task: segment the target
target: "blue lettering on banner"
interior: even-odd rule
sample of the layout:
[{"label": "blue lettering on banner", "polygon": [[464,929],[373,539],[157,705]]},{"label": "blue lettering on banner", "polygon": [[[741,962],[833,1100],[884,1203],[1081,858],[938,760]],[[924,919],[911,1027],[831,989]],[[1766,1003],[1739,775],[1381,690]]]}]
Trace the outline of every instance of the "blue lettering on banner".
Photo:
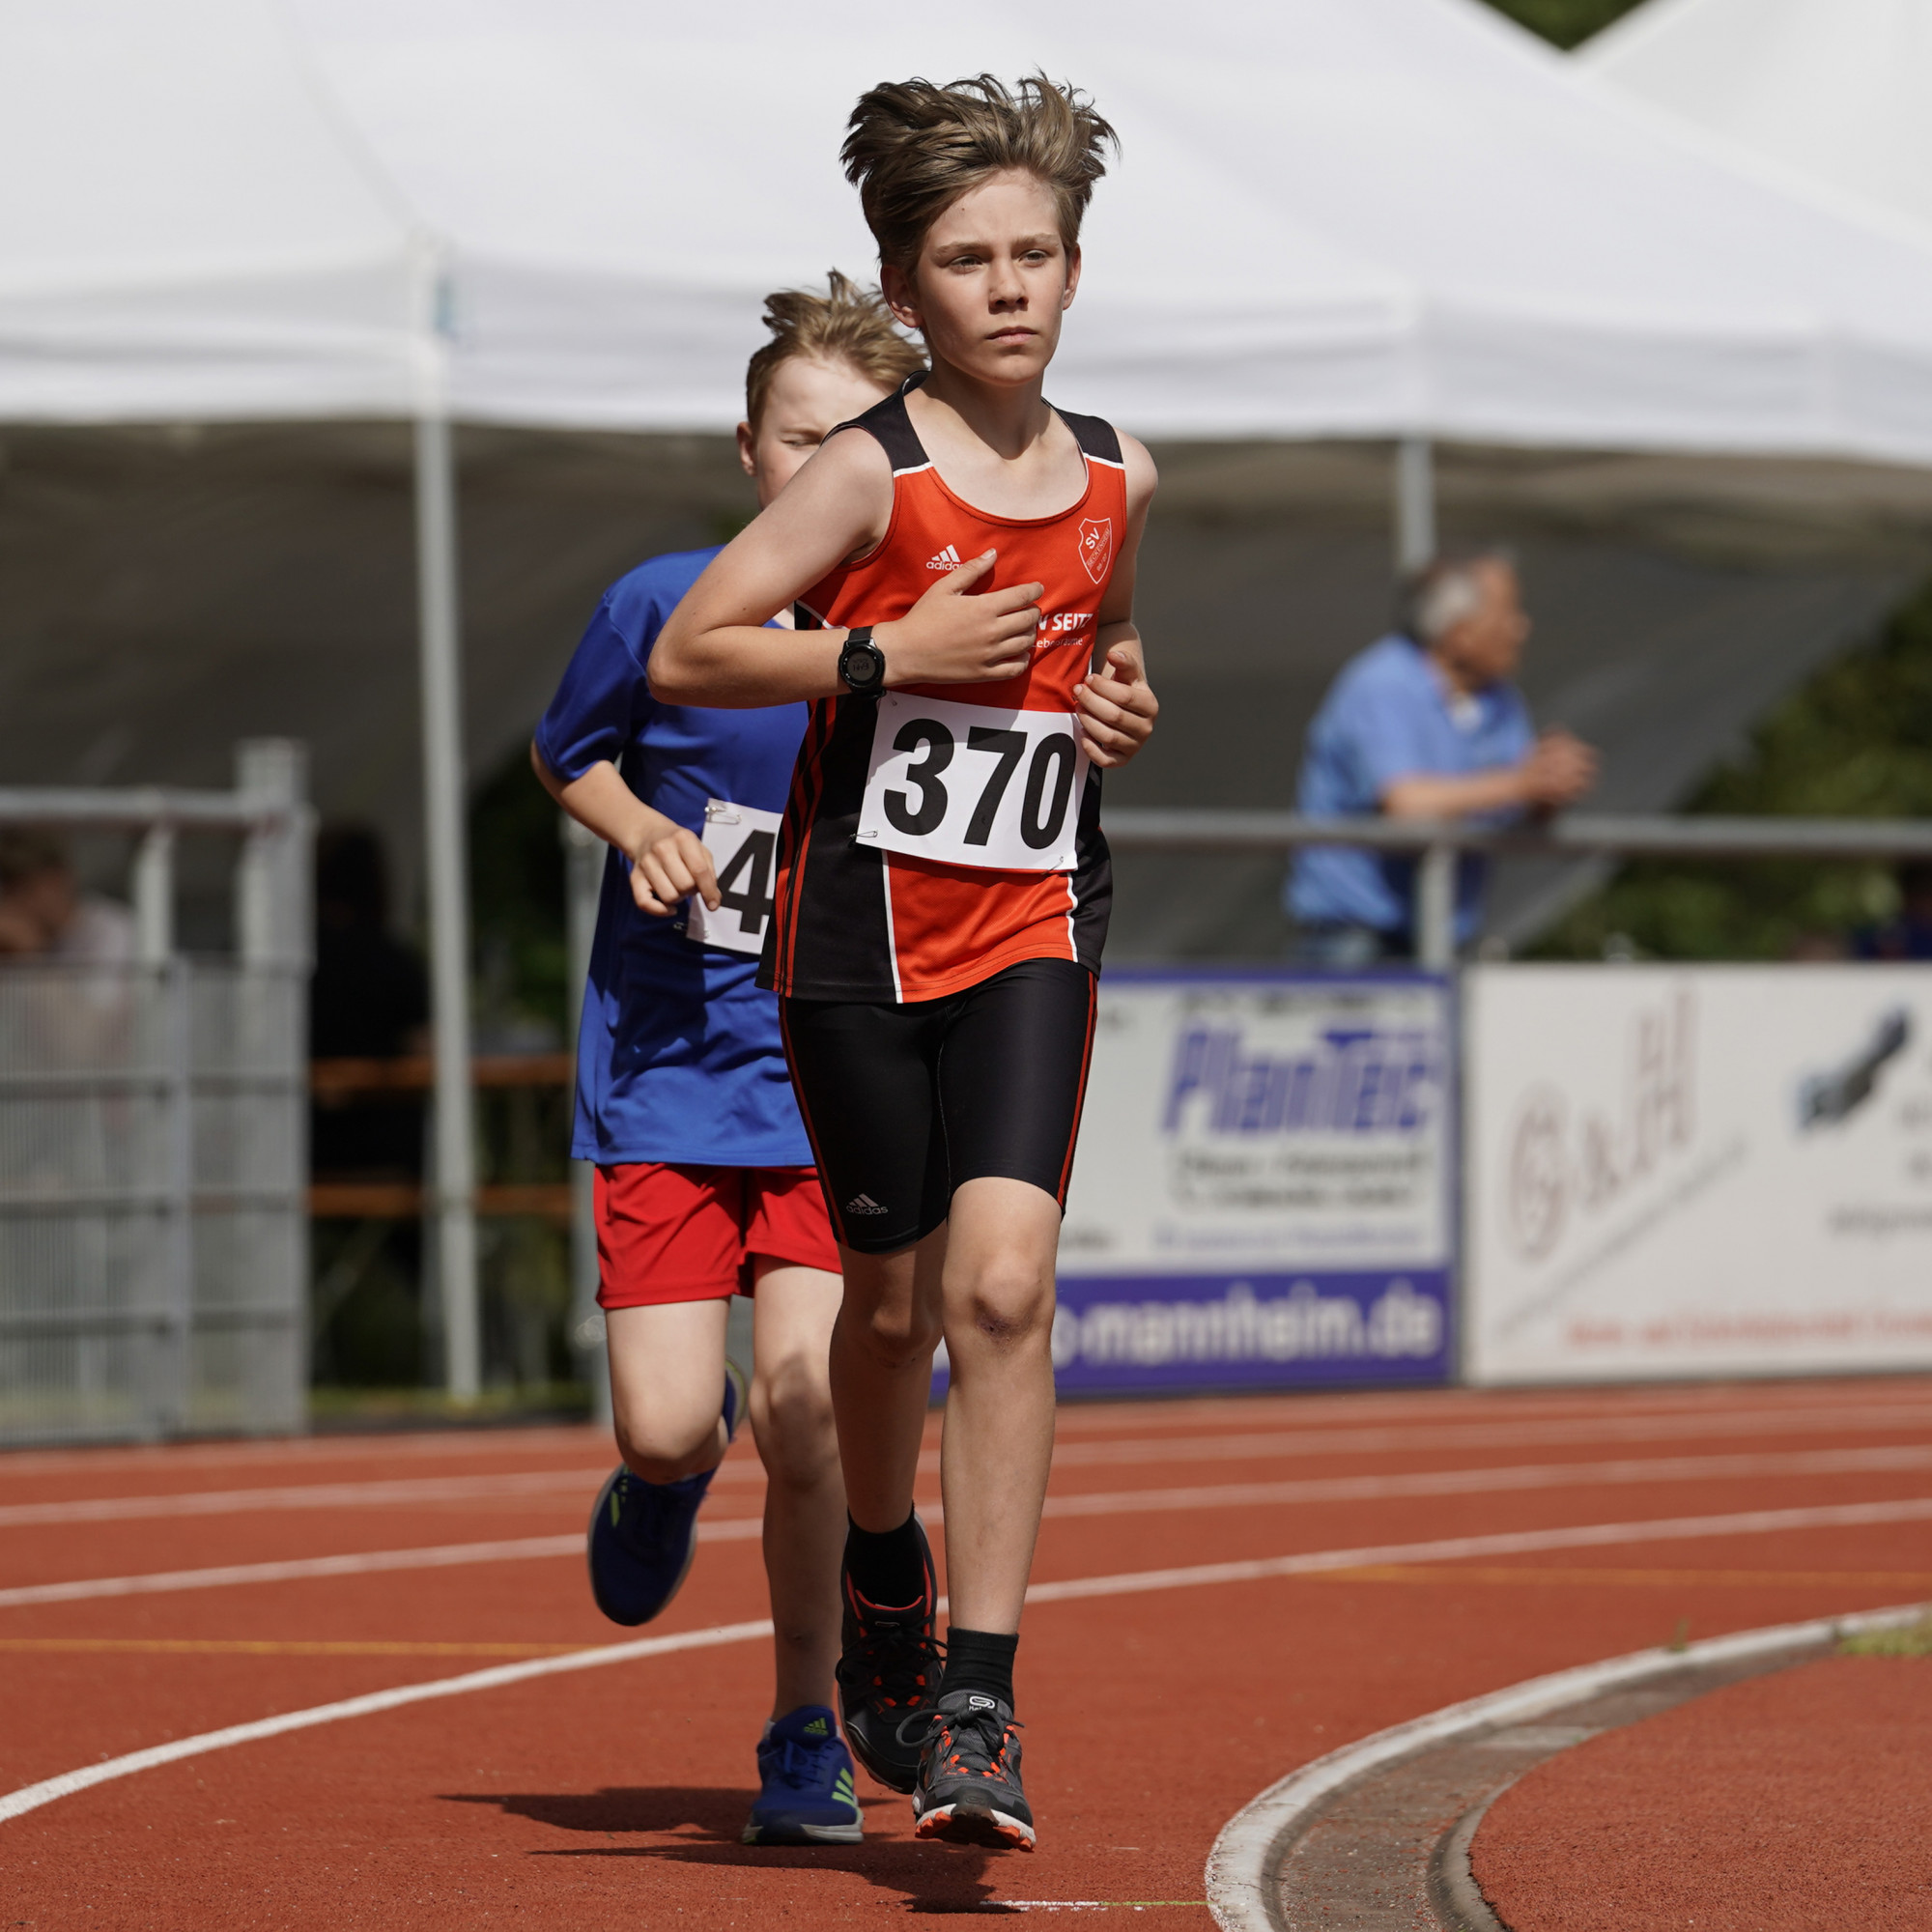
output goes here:
[{"label": "blue lettering on banner", "polygon": [[1433,1123],[1442,1085],[1439,1040],[1435,1031],[1335,1025],[1323,1029],[1313,1050],[1276,1054],[1246,1050],[1240,1027],[1198,1025],[1189,1028],[1177,1043],[1162,1128],[1169,1135],[1189,1130],[1246,1135],[1284,1133],[1420,1133]]}]

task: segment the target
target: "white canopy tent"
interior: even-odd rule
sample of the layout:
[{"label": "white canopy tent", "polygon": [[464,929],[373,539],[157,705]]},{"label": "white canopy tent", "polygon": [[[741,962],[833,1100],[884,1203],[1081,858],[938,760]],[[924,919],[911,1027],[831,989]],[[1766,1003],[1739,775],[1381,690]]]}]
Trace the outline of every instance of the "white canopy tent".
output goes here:
[{"label": "white canopy tent", "polygon": [[462,419],[614,428],[719,428],[736,415],[744,309],[767,289],[871,252],[833,156],[850,99],[881,74],[1040,68],[1086,84],[1124,129],[1124,156],[1094,205],[1089,277],[1058,386],[1152,436],[1456,436],[1488,441],[1898,457],[1932,456],[1932,259],[1828,199],[1793,190],[1611,99],[1476,0],[1233,0],[1189,14],[1125,0],[1099,38],[1068,0],[979,8],[969,27],[882,15],[853,0],[799,9],[749,0],[710,15],[602,0],[182,0],[162,17],[129,0],[77,0],[0,14],[0,159],[42,189],[0,212],[0,416],[52,421],[411,412],[433,383],[438,319],[452,332],[448,403]]},{"label": "white canopy tent", "polygon": [[1424,440],[1932,460],[1932,255],[1878,225],[1763,178],[1610,98],[1473,0],[1230,0],[1187,14],[1123,0],[1099,35],[1072,0],[996,0],[956,25],[830,0],[809,11],[752,0],[704,15],[626,0],[71,0],[0,10],[0,167],[35,190],[0,200],[0,420],[81,422],[402,416],[418,422],[417,506],[438,1087],[440,1254],[452,1387],[477,1381],[450,420],[648,430],[723,429],[737,416],[746,317],[766,290],[867,264],[871,251],[833,156],[852,98],[883,75],[1042,69],[1088,86],[1124,133],[1125,153],[1094,207],[1088,278],[1054,393],[1156,438],[1385,437],[1409,440],[1407,551],[1427,548]]},{"label": "white canopy tent", "polygon": [[1587,43],[1576,57],[1589,72],[1768,163],[1786,179],[1805,182],[1894,218],[1900,229],[1932,245],[1932,9],[1921,0],[1651,0]]}]

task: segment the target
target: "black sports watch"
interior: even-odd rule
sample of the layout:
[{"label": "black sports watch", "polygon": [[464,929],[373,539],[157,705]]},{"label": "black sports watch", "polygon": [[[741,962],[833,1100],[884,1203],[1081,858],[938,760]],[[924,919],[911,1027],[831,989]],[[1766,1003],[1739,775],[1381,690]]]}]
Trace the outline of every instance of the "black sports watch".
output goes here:
[{"label": "black sports watch", "polygon": [[884,688],[886,666],[884,654],[872,639],[872,626],[863,625],[851,629],[838,658],[838,674],[848,690],[859,696],[877,696]]}]

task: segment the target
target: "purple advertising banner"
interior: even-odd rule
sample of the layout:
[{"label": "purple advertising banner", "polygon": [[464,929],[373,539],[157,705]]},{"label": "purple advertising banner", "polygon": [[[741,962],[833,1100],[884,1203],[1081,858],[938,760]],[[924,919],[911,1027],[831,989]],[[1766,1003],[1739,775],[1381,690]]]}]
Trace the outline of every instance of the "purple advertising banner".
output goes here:
[{"label": "purple advertising banner", "polygon": [[1449,989],[1441,977],[1401,969],[1350,975],[1264,969],[1128,971],[1103,978],[1083,1130],[1062,1235],[1053,1352],[1058,1386],[1070,1395],[1445,1382],[1454,1366],[1451,1185],[1454,1156]]},{"label": "purple advertising banner", "polygon": [[1451,1366],[1446,1272],[1399,1272],[1101,1279],[1062,1277],[1052,1343],[1057,1385],[1065,1394],[1368,1383],[1435,1383],[1446,1379]]}]

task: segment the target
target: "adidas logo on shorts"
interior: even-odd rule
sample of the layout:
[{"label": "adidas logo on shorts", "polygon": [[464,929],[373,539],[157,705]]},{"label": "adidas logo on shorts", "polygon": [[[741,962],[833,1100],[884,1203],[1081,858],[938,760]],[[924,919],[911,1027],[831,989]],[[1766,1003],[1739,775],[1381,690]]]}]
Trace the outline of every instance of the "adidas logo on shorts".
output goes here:
[{"label": "adidas logo on shorts", "polygon": [[925,568],[936,571],[949,571],[961,567],[962,563],[954,545],[950,544],[926,563]]},{"label": "adidas logo on shorts", "polygon": [[867,1195],[862,1193],[846,1204],[844,1210],[847,1214],[869,1215],[878,1215],[890,1212],[889,1208],[875,1202]]}]

